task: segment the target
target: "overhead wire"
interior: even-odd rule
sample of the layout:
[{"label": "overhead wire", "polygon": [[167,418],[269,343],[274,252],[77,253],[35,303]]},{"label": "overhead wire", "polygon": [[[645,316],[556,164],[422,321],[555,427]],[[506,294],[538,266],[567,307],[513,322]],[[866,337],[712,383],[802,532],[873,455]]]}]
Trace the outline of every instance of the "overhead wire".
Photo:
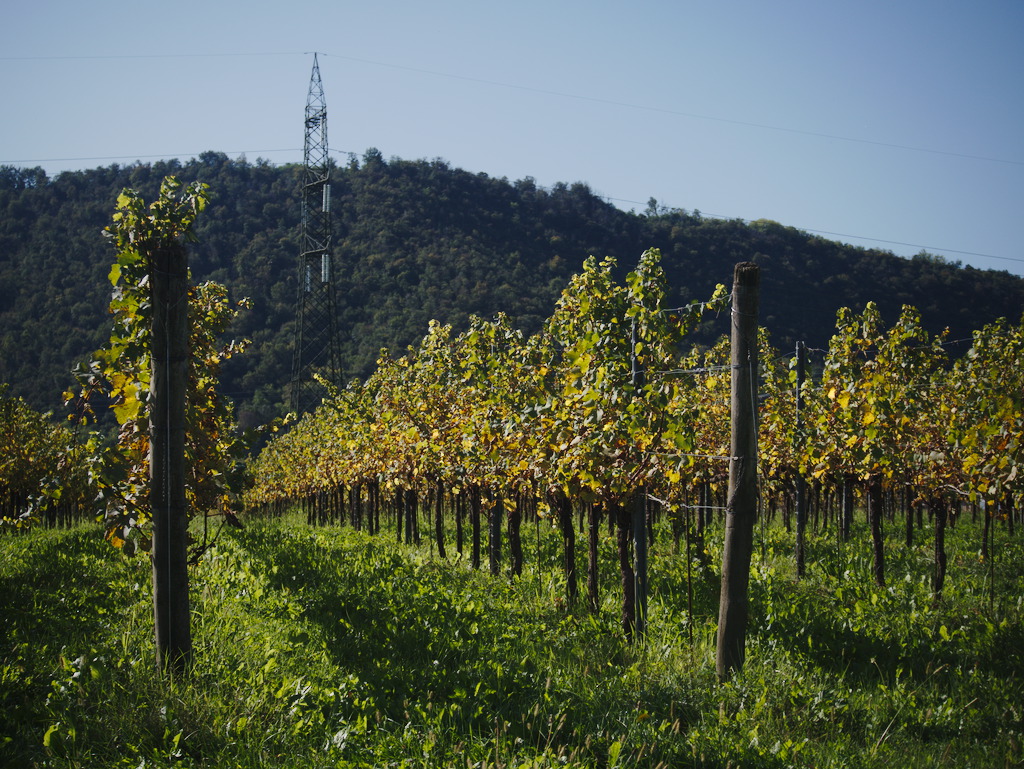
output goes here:
[{"label": "overhead wire", "polygon": [[66,55],[20,56],[0,56],[0,61],[47,61],[70,60],[109,60],[132,59],[177,59],[200,58],[231,57],[307,56],[308,52],[291,51],[289,52],[233,52],[211,53],[161,53],[137,54]]},{"label": "overhead wire", "polygon": [[[830,231],[798,226],[791,226],[795,230],[834,237],[848,238],[905,247],[918,248],[928,251],[940,251],[946,253],[1024,263],[1024,258],[1009,257],[986,253],[963,250],[878,238],[870,236]],[[726,221],[734,221],[749,225],[751,221],[743,218],[724,214],[718,214],[700,211],[700,216],[708,218]],[[641,205],[645,205],[641,201],[605,196],[601,196],[606,200]],[[665,206],[670,210],[684,210],[669,206]]]},{"label": "overhead wire", "polygon": [[571,99],[708,121],[718,122],[755,128],[847,142],[858,143],[896,149],[1014,165],[1024,165],[1023,161],[920,147],[807,130],[696,113],[599,97],[589,96],[469,76],[330,53],[322,53],[323,56],[453,79]]},{"label": "overhead wire", "polygon": [[[35,158],[23,159],[0,160],[0,164],[15,163],[90,161],[115,160],[135,160],[164,158],[172,160],[179,160],[183,157],[197,158],[207,151],[198,152],[162,153],[136,155],[77,157]],[[258,153],[302,152],[302,148],[285,148],[281,149],[223,150],[219,152],[229,156]]]},{"label": "overhead wire", "polygon": [[[618,107],[655,112],[694,119],[719,122],[761,129],[916,152],[1012,165],[1024,166],[1024,160],[1018,160],[894,143],[710,115],[565,92],[447,72],[320,51],[321,56],[394,69],[575,100],[605,104]],[[260,51],[256,52],[226,52],[82,55],[1,56],[0,61],[33,61],[208,58],[299,56],[310,55],[308,51]],[[872,242],[1024,264],[1024,258],[969,251],[810,228],[796,227],[805,232]],[[144,155],[44,158],[0,160],[0,163],[66,162],[176,157],[173,152]],[[232,151],[224,154],[244,154],[248,152],[262,152],[271,153],[297,151],[290,149]],[[702,216],[747,222],[741,218],[702,212]],[[644,205],[639,201],[603,196],[606,200]],[[337,153],[355,157],[353,152],[330,150]],[[200,153],[178,153],[182,155]]]},{"label": "overhead wire", "polygon": [[[316,52],[321,56],[381,67],[517,90],[632,109],[787,133],[902,150],[1012,165],[1024,165],[1024,160],[1019,160],[923,147],[913,145],[882,141],[724,117],[580,94],[512,83],[449,72],[326,52]],[[297,56],[313,53],[308,51],[269,51],[265,52],[228,52],[82,55],[10,56],[0,56],[0,61],[114,60],[133,59],[244,57]]]}]

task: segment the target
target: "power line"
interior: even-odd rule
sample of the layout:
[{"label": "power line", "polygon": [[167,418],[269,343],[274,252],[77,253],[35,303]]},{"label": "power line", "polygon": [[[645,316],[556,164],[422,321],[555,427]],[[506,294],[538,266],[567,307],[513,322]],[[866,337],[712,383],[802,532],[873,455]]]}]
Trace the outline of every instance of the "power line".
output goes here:
[{"label": "power line", "polygon": [[[835,232],[803,227],[793,228],[806,232],[837,237],[848,238],[933,251],[1020,263],[1024,263],[1024,258],[1019,258],[962,250],[897,241],[862,235]],[[0,165],[29,163],[134,160],[165,158],[178,160],[182,157],[196,158],[203,153],[192,152],[190,153],[164,153],[133,155],[8,159],[0,159]],[[265,153],[300,152],[300,148],[281,148],[220,151],[227,155],[239,155]],[[738,221],[749,225],[749,220],[738,217],[712,213],[702,211],[700,215],[716,219]],[[643,205],[641,201],[601,195],[605,200]],[[342,154],[352,158],[359,155],[352,151],[330,149],[331,154]]]},{"label": "power line", "polygon": [[[870,145],[1015,165],[1024,165],[1022,161],[904,145],[726,118],[545,89],[508,83],[469,76],[324,52],[323,56],[377,66],[559,97],[605,104],[632,109],[646,110],[696,119],[707,120]],[[281,51],[277,52],[241,52],[174,54],[121,54],[82,56],[67,56],[63,55],[0,57],[0,61],[91,60],[118,59],[175,59],[225,57],[256,57],[308,55],[309,52]],[[862,235],[842,233],[802,227],[795,228],[806,232],[843,238],[850,238],[884,244],[1024,264],[1024,258],[1019,258],[891,240]],[[112,160],[133,160],[195,156],[201,153],[163,153],[161,154],[81,157],[40,158],[0,160],[0,164],[11,164],[53,162],[74,162]],[[224,154],[298,152],[297,148],[231,151]],[[747,221],[741,218],[715,214],[703,213],[713,218]],[[639,201],[610,197],[606,200],[644,205]],[[354,158],[356,153],[343,152]]]},{"label": "power line", "polygon": [[325,53],[324,56],[377,66],[407,71],[552,96],[682,117],[807,136],[909,151],[1014,165],[1024,165],[1024,161],[943,150],[860,138],[796,128],[695,113],[656,106],[632,103],[600,97],[596,97],[515,84],[463,75],[342,55]]},{"label": "power line", "polygon": [[858,235],[853,235],[806,228],[797,228],[810,232],[838,237],[852,238],[877,242],[893,245],[897,245],[935,251],[941,251],[968,256],[973,256],[1017,262],[1024,262],[1024,259],[1020,258],[1008,257],[984,253],[944,248],[890,240],[881,239]]},{"label": "power line", "polygon": [[[970,251],[953,249],[878,238],[869,236],[835,232],[789,225],[795,229],[811,233],[827,235],[834,237],[850,238],[892,245],[923,249],[929,251],[941,251],[947,253],[1024,263],[1024,259]],[[724,220],[738,221],[749,225],[750,221],[742,218],[700,211],[701,216]],[[603,196],[606,200],[641,205],[645,205],[640,201]],[[669,210],[674,208],[668,205]]]},{"label": "power line", "polygon": [[[176,153],[166,153],[133,155],[78,157],[39,158],[0,160],[0,164],[58,162],[89,161],[117,160],[167,158],[178,160],[183,157],[197,158],[204,152]],[[227,155],[236,155],[256,153],[302,152],[301,148],[287,148],[283,149],[269,149],[220,151]]]},{"label": "power line", "polygon": [[[149,154],[91,156],[77,157],[0,159],[0,165],[7,164],[63,162],[129,160],[158,159],[165,158],[176,160],[186,157],[194,159],[208,151],[218,152],[230,156],[266,153],[302,152],[303,148],[281,148],[277,149],[219,150],[205,150],[201,152],[166,153]],[[347,150],[328,149],[328,153],[347,156],[350,160],[357,158],[359,153]]]},{"label": "power line", "polygon": [[[848,238],[933,251],[1020,263],[1024,263],[1024,258],[1019,258],[962,250],[897,241],[862,235],[835,232],[803,227],[793,228],[806,232],[837,237]],[[183,157],[195,158],[204,153],[192,152],[190,153],[164,153],[133,155],[6,159],[0,159],[0,165],[29,163],[137,160],[163,158],[177,160]],[[264,153],[301,152],[300,148],[281,148],[219,151],[226,155],[240,155]],[[738,217],[712,213],[702,211],[700,215],[716,219],[738,221],[749,225],[749,220]],[[641,201],[600,195],[604,200],[644,205]],[[354,158],[359,154],[352,151],[331,149],[329,153],[343,155]]]},{"label": "power line", "polygon": [[[645,104],[639,104],[601,97],[589,96],[481,78],[472,76],[331,53],[322,53],[323,56],[365,64],[515,90],[662,114],[825,139],[937,155],[1012,165],[1024,165],[1024,161],[868,139],[843,135],[685,111]],[[175,59],[229,57],[258,57],[307,55],[311,52],[279,51],[275,52],[241,52],[174,54],[141,54],[18,56],[0,57],[0,61],[30,61],[156,59]]]},{"label": "power line", "polygon": [[292,56],[305,55],[305,52],[259,52],[209,53],[175,54],[171,53],[137,54],[81,55],[14,56],[0,56],[0,61],[48,61],[71,60],[112,60],[135,59],[179,59],[225,57],[251,57]]}]

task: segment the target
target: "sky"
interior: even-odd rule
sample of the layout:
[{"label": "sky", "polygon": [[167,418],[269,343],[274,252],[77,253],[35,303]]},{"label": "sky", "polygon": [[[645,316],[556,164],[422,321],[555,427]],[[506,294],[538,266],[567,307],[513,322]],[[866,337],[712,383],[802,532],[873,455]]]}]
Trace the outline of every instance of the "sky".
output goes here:
[{"label": "sky", "polygon": [[38,0],[5,4],[0,12],[0,165],[43,168],[49,173],[173,157],[186,160],[208,150],[281,164],[302,161],[303,118],[315,51],[327,102],[329,147],[340,164],[375,147],[387,158],[445,159],[451,166],[510,180],[532,177],[541,186],[581,181],[622,209],[643,211],[652,197],[661,205],[729,219],[770,219],[835,240],[910,256],[923,250],[965,264],[1024,275],[1024,6],[1021,0],[712,1],[488,0],[264,1]]}]

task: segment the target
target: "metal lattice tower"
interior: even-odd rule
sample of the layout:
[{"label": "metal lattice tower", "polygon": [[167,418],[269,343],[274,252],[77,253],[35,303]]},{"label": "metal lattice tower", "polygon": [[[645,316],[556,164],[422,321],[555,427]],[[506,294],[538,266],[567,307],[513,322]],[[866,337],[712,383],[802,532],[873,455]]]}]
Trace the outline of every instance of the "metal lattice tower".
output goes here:
[{"label": "metal lattice tower", "polygon": [[304,171],[302,185],[302,242],[299,260],[297,325],[294,343],[292,376],[290,390],[290,409],[299,414],[316,409],[326,393],[324,386],[316,380],[318,376],[334,384],[339,384],[341,374],[333,264],[330,169],[328,155],[326,106],[316,53],[305,111]]}]

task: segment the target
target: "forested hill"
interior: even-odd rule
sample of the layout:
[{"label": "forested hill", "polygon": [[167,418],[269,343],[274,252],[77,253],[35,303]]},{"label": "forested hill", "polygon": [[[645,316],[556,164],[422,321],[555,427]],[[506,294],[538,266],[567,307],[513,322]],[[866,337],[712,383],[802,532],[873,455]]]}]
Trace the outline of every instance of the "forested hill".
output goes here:
[{"label": "forested hill", "polygon": [[[1001,316],[1017,321],[1024,309],[1024,280],[1008,273],[960,267],[927,254],[907,260],[885,251],[849,247],[768,220],[747,224],[650,206],[645,213],[623,212],[580,183],[541,189],[530,178],[513,182],[455,169],[443,161],[386,160],[375,149],[335,171],[333,194],[339,311],[345,371],[352,377],[368,374],[381,347],[400,350],[422,336],[431,318],[463,327],[471,313],[489,317],[500,311],[531,332],[550,314],[559,292],[588,255],[615,256],[625,272],[647,247],[660,247],[676,304],[707,297],[716,282],[729,283],[734,263],[751,259],[762,266],[761,317],[777,347],[787,351],[800,339],[813,346],[826,346],[839,306],[859,308],[874,299],[891,322],[902,304],[916,305],[932,332],[948,326],[954,340]],[[282,388],[290,374],[298,250],[300,168],[234,160],[211,151],[188,163],[165,162],[69,172],[49,180],[41,170],[0,167],[0,379],[39,409],[58,409],[74,363],[104,344],[110,330],[106,310],[113,249],[102,236],[121,188],[132,186],[152,201],[161,179],[168,174],[209,183],[214,201],[200,218],[190,264],[195,278],[225,282],[235,297],[252,297],[253,309],[244,314],[235,334],[255,341],[249,352],[229,362],[223,388],[237,401],[243,422],[261,421],[279,412]]]}]

